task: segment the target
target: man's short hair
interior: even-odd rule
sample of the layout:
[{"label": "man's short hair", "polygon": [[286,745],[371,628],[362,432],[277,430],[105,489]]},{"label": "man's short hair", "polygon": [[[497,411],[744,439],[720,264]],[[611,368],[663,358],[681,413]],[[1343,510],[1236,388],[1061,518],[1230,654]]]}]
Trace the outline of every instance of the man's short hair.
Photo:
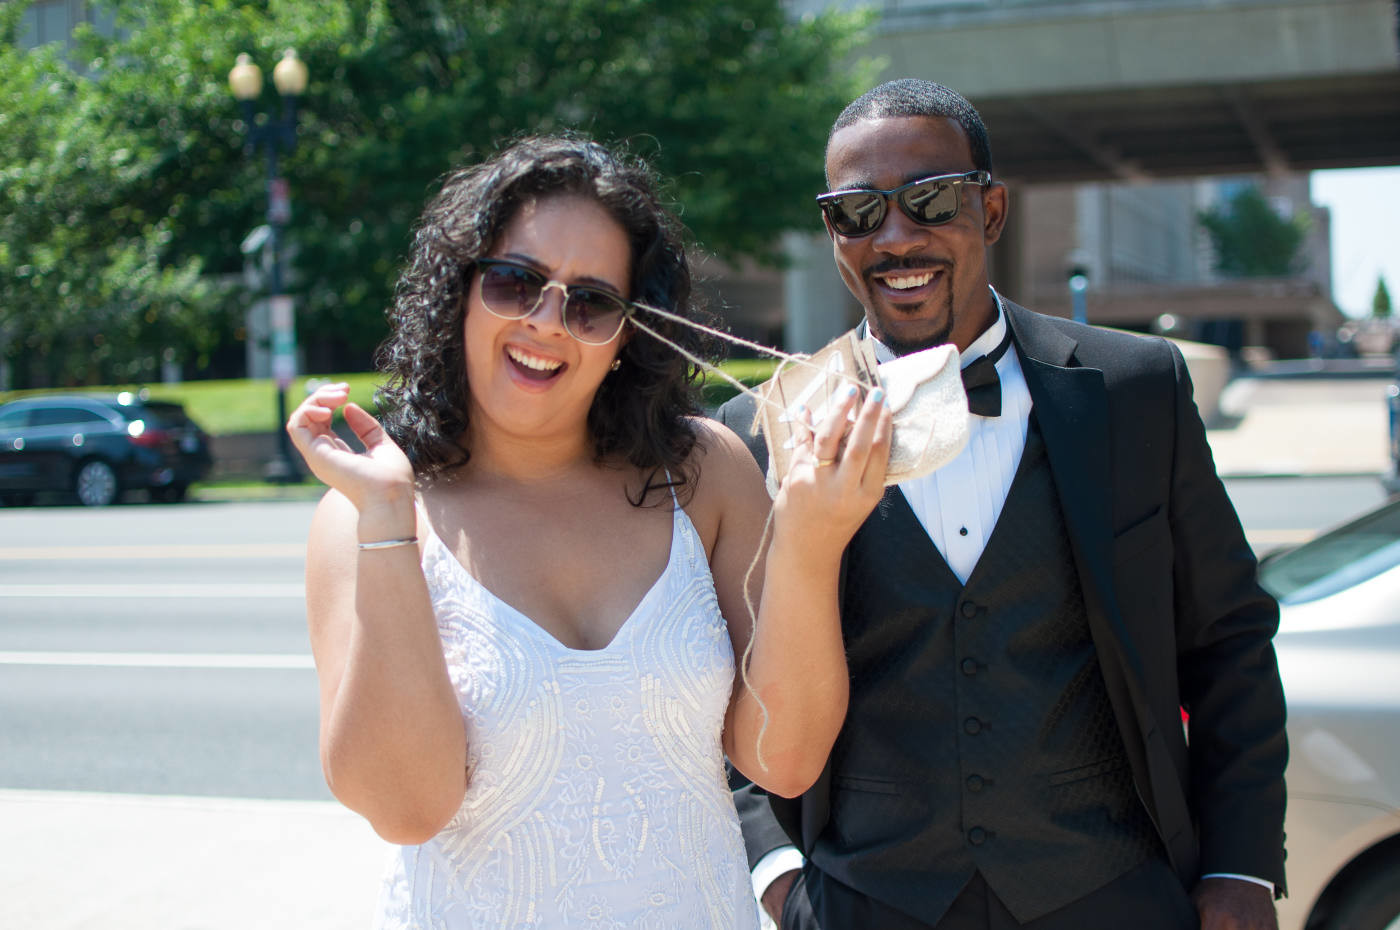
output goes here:
[{"label": "man's short hair", "polygon": [[973,105],[958,93],[936,82],[911,78],[904,78],[884,83],[865,93],[849,104],[837,118],[830,132],[827,145],[836,132],[861,120],[900,117],[948,118],[958,123],[969,141],[974,169],[992,172],[992,161],[988,134],[980,115]]}]

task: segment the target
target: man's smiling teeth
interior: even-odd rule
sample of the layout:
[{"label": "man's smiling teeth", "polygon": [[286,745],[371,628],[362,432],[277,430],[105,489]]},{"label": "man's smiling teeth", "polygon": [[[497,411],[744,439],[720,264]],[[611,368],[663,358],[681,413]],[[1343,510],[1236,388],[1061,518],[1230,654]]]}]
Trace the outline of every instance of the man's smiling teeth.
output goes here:
[{"label": "man's smiling teeth", "polygon": [[930,282],[934,276],[930,271],[925,273],[897,276],[886,276],[884,280],[887,286],[896,289],[910,289],[923,286]]},{"label": "man's smiling teeth", "polygon": [[507,346],[506,353],[516,363],[529,368],[540,371],[552,371],[558,369],[563,365],[562,361],[546,359],[529,354],[520,349],[513,346]]}]

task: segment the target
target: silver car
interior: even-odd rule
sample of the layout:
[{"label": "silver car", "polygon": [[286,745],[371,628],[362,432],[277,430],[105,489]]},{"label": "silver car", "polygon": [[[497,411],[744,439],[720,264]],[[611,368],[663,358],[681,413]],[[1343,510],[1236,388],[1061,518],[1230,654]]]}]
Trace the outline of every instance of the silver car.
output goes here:
[{"label": "silver car", "polygon": [[1275,641],[1288,707],[1291,757],[1288,769],[1287,862],[1289,897],[1279,902],[1280,930],[1400,930],[1400,496],[1386,504],[1299,547],[1270,555],[1261,566],[1261,581],[1282,603],[1281,629]]}]

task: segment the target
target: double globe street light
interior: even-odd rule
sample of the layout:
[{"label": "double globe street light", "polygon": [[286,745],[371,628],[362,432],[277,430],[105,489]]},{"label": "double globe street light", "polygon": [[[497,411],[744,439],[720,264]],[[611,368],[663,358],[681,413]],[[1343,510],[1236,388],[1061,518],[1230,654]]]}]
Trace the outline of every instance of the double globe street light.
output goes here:
[{"label": "double globe street light", "polygon": [[258,124],[255,103],[263,91],[263,74],[247,53],[239,54],[228,78],[230,89],[242,107],[248,150],[264,149],[267,161],[267,247],[271,254],[267,301],[272,341],[272,373],[276,382],[278,456],[266,467],[266,478],[277,483],[300,480],[300,470],[295,463],[287,434],[280,426],[287,420],[286,391],[296,376],[296,342],[292,298],[284,293],[281,253],[281,229],[290,221],[290,201],[288,184],[278,173],[278,155],[281,150],[291,151],[295,147],[297,103],[308,84],[308,69],[293,49],[287,49],[273,70],[273,81],[282,102],[280,118],[269,118]]}]

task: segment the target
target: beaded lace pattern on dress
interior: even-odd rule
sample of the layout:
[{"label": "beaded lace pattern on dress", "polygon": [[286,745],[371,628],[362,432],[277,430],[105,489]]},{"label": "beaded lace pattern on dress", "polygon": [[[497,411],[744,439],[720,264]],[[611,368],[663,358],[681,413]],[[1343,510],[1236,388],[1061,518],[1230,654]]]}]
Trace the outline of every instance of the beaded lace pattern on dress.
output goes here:
[{"label": "beaded lace pattern on dress", "polygon": [[595,651],[570,649],[476,581],[435,534],[428,533],[422,561],[450,674],[462,710],[468,745],[469,786],[459,811],[439,835],[423,845],[396,848],[380,895],[377,929],[461,930],[469,928],[587,928],[591,930],[750,930],[758,925],[740,829],[723,768],[721,732],[734,674],[734,656],[701,541],[682,508],[675,507],[668,565],[606,647]]}]

